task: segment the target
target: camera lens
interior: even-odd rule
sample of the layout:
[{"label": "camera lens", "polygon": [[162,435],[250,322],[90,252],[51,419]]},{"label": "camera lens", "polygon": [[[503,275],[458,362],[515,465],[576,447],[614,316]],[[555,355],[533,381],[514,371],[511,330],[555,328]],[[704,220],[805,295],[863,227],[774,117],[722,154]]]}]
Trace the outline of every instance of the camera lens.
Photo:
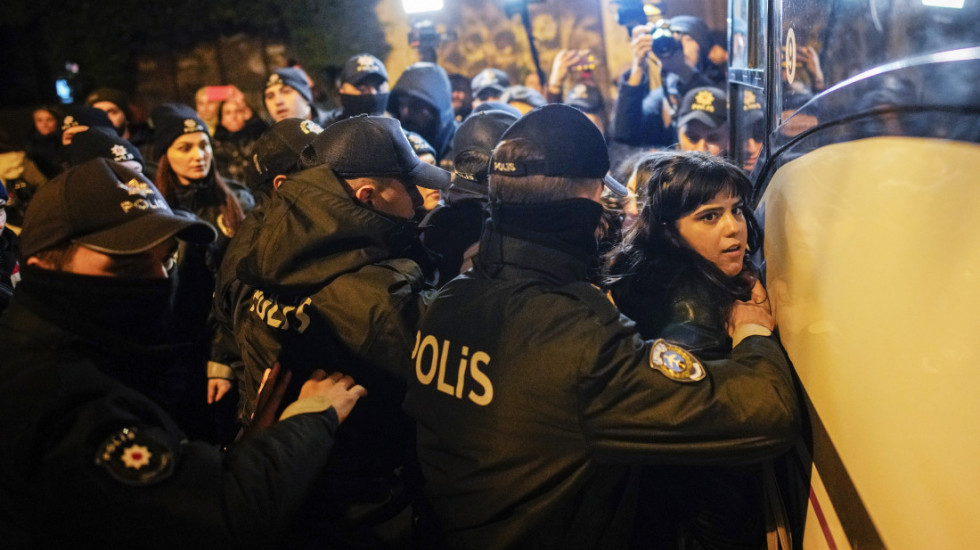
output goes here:
[{"label": "camera lens", "polygon": [[681,49],[681,45],[679,41],[674,38],[672,31],[668,28],[661,27],[655,30],[652,36],[652,51],[658,58],[668,57]]}]

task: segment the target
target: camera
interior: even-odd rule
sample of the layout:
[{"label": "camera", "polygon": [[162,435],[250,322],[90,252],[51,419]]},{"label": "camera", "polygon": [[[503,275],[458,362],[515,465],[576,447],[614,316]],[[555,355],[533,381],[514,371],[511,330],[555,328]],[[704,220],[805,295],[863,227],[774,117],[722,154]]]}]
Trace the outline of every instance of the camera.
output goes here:
[{"label": "camera", "polygon": [[420,60],[436,63],[436,50],[443,43],[458,39],[455,32],[439,33],[435,25],[431,20],[425,19],[413,22],[408,37],[408,44],[419,52]]},{"label": "camera", "polygon": [[675,53],[682,50],[682,44],[673,36],[673,32],[670,27],[670,21],[666,19],[661,19],[655,26],[652,36],[652,52],[659,58],[669,57]]},{"label": "camera", "polygon": [[438,47],[442,39],[441,34],[437,31],[434,23],[429,20],[418,21],[413,24],[409,33],[408,40],[410,46],[417,47]]}]

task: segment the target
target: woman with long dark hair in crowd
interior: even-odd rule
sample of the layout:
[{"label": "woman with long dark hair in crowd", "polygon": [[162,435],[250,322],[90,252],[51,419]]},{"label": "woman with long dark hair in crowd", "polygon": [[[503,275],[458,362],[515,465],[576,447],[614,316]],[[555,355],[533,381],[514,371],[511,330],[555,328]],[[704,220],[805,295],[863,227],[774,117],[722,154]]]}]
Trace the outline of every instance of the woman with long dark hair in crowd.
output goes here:
[{"label": "woman with long dark hair in crowd", "polygon": [[760,231],[745,202],[751,195],[751,184],[739,168],[717,157],[699,153],[653,152],[638,162],[635,171],[640,212],[635,222],[626,229],[623,241],[610,255],[608,287],[614,300],[622,312],[636,321],[643,336],[675,338],[707,361],[727,355],[733,346],[727,327],[727,315],[736,300],[749,300],[753,291],[764,292],[758,282],[756,269],[746,259],[746,252],[760,244]]},{"label": "woman with long dark hair in crowd", "polygon": [[[192,342],[192,350],[185,355],[184,393],[180,410],[187,415],[185,428],[198,437],[212,440],[229,438],[232,428],[226,425],[215,433],[204,406],[206,402],[219,400],[231,386],[230,381],[220,389],[209,387],[220,382],[209,382],[206,372],[213,366],[207,364],[208,348],[211,340],[208,320],[215,283],[215,276],[226,248],[245,216],[254,207],[254,199],[249,191],[236,182],[227,180],[220,175],[215,167],[212,141],[205,124],[191,107],[177,104],[164,104],[153,110],[151,116],[156,134],[154,146],[159,159],[155,180],[157,188],[172,207],[192,212],[215,227],[219,237],[212,245],[183,245],[178,253],[177,272],[178,283],[174,309],[181,341]],[[227,381],[232,378],[231,372],[224,372]]]},{"label": "woman with long dark hair in crowd", "polygon": [[[641,158],[634,172],[640,208],[638,219],[626,230],[623,242],[609,254],[607,285],[618,308],[635,321],[644,338],[662,338],[681,345],[703,361],[725,358],[740,340],[754,334],[769,335],[774,328],[766,295],[746,254],[761,244],[760,232],[746,202],[751,197],[751,184],[739,167],[709,154],[662,151]],[[660,495],[655,502],[671,504],[653,510],[654,503],[645,503],[639,524],[645,541],[658,540],[663,547],[686,548],[753,548],[766,547],[760,466],[704,468],[677,466],[648,468],[641,477],[646,489]],[[730,334],[728,319],[736,300],[751,301],[764,310],[763,321],[738,334]]]}]

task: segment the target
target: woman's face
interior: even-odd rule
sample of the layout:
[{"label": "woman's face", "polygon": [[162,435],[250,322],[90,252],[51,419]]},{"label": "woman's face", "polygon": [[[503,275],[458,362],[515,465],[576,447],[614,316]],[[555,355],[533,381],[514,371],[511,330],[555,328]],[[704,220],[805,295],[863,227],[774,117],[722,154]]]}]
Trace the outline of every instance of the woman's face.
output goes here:
[{"label": "woman's face", "polygon": [[741,272],[747,245],[748,231],[741,198],[733,195],[728,191],[722,191],[711,200],[699,206],[692,212],[680,218],[676,223],[679,234],[686,244],[728,276],[732,277]]},{"label": "woman's face", "polygon": [[36,129],[40,135],[45,136],[53,134],[57,129],[58,122],[53,114],[46,110],[40,109],[33,112],[33,118]]},{"label": "woman's face", "polygon": [[210,170],[213,154],[209,138],[207,134],[202,131],[180,135],[167,150],[167,157],[171,167],[182,185],[188,185],[190,181],[203,179]]}]

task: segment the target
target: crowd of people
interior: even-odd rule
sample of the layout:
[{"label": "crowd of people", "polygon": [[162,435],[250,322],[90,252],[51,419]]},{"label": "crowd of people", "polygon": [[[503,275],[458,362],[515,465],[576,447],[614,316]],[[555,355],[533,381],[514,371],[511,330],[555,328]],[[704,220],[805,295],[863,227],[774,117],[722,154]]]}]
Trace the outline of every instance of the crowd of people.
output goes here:
[{"label": "crowd of people", "polygon": [[[747,204],[752,190],[744,168],[727,160],[727,103],[724,82],[708,59],[710,30],[696,17],[672,19],[678,51],[658,54],[665,85],[649,90],[652,25],[633,32],[634,64],[621,78],[610,125],[599,85],[573,76],[596,61],[587,50],[563,50],[556,58],[544,89],[512,85],[508,73],[491,67],[469,79],[424,61],[409,66],[392,86],[384,62],[366,52],[349,58],[337,81],[341,106],[326,110],[315,103],[312,80],[297,66],[271,71],[262,94],[266,119],[235,85],[202,87],[193,106],[167,102],[152,109],[148,125],[136,121],[126,93],[98,88],[80,105],[39,107],[34,113],[35,132],[24,148],[4,142],[0,157],[0,442],[0,518],[5,546],[29,548],[68,544],[159,547],[423,548],[770,548],[780,527],[768,466],[799,438],[802,411],[759,271],[750,257],[763,238]],[[642,151],[612,165],[610,141],[638,146]]]}]

